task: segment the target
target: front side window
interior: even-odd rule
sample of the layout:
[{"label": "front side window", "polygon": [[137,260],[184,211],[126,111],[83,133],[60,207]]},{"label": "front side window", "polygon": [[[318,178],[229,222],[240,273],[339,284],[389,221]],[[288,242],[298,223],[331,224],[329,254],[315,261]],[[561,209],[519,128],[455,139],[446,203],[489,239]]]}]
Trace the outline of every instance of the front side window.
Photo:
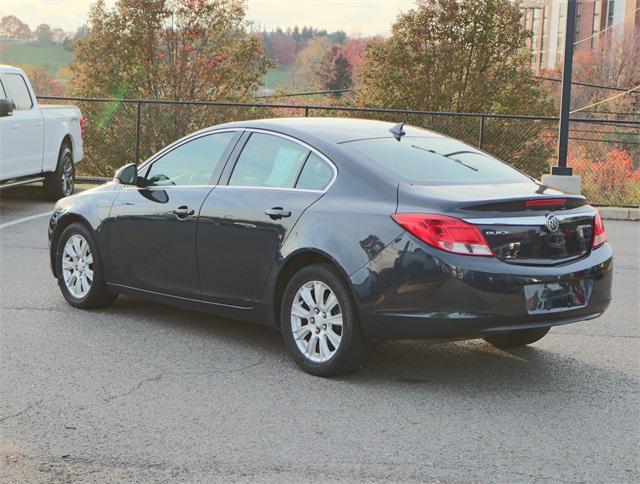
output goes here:
[{"label": "front side window", "polygon": [[309,150],[294,142],[280,137],[259,133],[252,133],[237,161],[229,182],[229,186],[271,187],[280,188],[293,188],[297,180],[303,165],[309,154]]},{"label": "front side window", "polygon": [[187,142],[169,152],[153,163],[146,176],[146,186],[169,186],[176,185],[187,186],[211,184],[211,179],[216,169],[221,162],[228,145],[234,136],[235,132],[223,132],[204,136]]},{"label": "front side window", "polygon": [[505,163],[493,157],[459,141],[447,138],[417,138],[405,137],[399,142],[392,138],[385,138],[355,141],[342,145],[365,157],[398,177],[412,184],[464,184],[487,183],[511,183],[532,181],[528,177]]},{"label": "front side window", "polygon": [[16,110],[29,110],[34,106],[25,80],[21,74],[5,74],[5,79],[7,86],[7,88],[11,96],[11,100],[16,104]]},{"label": "front side window", "polygon": [[324,160],[314,153],[311,153],[308,158],[300,175],[295,188],[311,190],[324,190],[329,184],[333,178],[333,169]]}]

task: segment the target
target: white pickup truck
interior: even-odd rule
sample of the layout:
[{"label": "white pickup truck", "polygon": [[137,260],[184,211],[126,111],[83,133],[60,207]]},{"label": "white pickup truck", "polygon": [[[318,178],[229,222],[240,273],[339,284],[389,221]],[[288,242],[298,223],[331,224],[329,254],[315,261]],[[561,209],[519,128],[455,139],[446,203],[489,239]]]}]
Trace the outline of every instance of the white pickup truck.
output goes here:
[{"label": "white pickup truck", "polygon": [[31,85],[24,71],[15,67],[0,65],[0,188],[6,188],[42,180],[48,196],[53,200],[73,194],[75,179],[75,164],[83,158],[83,140],[84,122],[79,108],[74,106],[48,105],[39,105]]}]

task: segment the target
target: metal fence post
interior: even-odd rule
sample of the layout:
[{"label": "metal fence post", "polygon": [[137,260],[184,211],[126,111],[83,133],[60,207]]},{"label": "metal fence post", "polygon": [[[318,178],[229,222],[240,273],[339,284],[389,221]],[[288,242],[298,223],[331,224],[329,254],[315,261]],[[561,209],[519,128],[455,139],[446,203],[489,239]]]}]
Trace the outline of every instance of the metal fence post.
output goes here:
[{"label": "metal fence post", "polygon": [[484,138],[485,117],[485,116],[480,116],[479,137],[479,148],[483,150]]},{"label": "metal fence post", "polygon": [[136,124],[136,153],[135,162],[137,163],[140,158],[140,145],[141,123],[141,105],[142,105],[141,101],[137,101]]},{"label": "metal fence post", "polygon": [[572,70],[575,32],[576,0],[568,0],[567,4],[565,34],[565,40],[562,83],[561,104],[559,128],[557,166],[552,167],[552,174],[557,175],[572,175],[572,168],[567,166],[570,114]]},{"label": "metal fence post", "polygon": [[309,117],[309,106],[305,106],[305,109],[304,107],[305,111],[304,111],[305,113],[305,117]]}]

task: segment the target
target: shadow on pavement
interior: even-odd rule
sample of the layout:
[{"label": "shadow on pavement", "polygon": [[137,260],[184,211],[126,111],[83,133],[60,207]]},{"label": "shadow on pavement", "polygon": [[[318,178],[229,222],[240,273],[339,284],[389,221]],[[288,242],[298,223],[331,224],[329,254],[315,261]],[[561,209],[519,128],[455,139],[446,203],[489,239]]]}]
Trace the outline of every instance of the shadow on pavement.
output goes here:
[{"label": "shadow on pavement", "polygon": [[[595,366],[546,348],[544,339],[534,346],[506,351],[497,349],[482,340],[455,342],[395,341],[374,341],[368,362],[359,372],[334,379],[334,381],[382,389],[391,384],[405,389],[431,391],[435,389],[469,395],[495,394],[503,396],[515,393],[523,395],[552,393],[583,394],[587,388],[594,399],[603,399],[597,383],[603,378],[620,383],[633,391],[635,380],[622,373],[608,368]],[[116,318],[124,318],[132,325],[141,325],[138,329],[168,327],[173,331],[190,333],[216,344],[230,345],[239,350],[257,351],[263,354],[266,361],[274,365],[282,365],[282,371],[299,372],[302,377],[309,377],[297,368],[286,352],[279,333],[273,329],[259,325],[217,317],[121,296],[113,306],[97,312]],[[318,378],[318,383],[324,385],[331,384],[331,380]],[[553,331],[545,338],[553,338]]]}]

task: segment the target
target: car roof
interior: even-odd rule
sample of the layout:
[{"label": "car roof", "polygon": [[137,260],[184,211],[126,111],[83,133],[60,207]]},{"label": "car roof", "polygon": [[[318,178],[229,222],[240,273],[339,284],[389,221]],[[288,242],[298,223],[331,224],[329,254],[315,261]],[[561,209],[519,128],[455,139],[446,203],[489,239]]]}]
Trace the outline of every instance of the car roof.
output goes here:
[{"label": "car roof", "polygon": [[23,73],[25,72],[21,69],[13,66],[8,65],[0,64],[0,72],[11,73]]},{"label": "car roof", "polygon": [[[311,136],[335,143],[342,143],[354,140],[387,137],[394,137],[390,130],[396,123],[368,119],[323,117],[294,117],[292,118],[279,118],[234,122],[221,125],[215,128],[227,127],[265,129],[297,137]],[[439,133],[411,126],[405,126],[404,130],[408,136],[435,137],[443,137]]]}]

